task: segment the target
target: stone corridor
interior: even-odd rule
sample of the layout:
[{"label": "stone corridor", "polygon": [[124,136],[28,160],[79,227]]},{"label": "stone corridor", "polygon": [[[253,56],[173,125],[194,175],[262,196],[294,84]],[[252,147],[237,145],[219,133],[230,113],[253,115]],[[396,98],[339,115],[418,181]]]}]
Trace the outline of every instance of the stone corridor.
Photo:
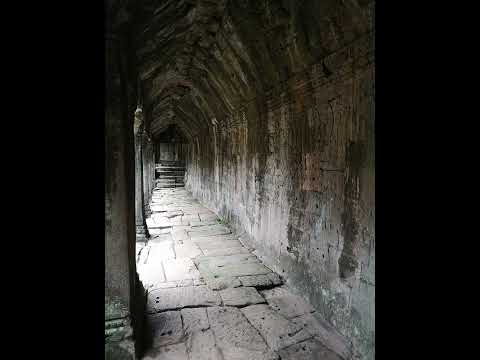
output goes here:
[{"label": "stone corridor", "polygon": [[148,291],[146,343],[147,350],[143,359],[176,360],[255,360],[280,359],[284,360],[305,359],[338,360],[349,357],[349,349],[345,340],[326,323],[311,305],[284,285],[280,276],[264,265],[255,254],[255,249],[246,247],[239,241],[239,237],[210,210],[203,206],[184,188],[157,189],[153,193],[151,204],[151,216],[146,220],[150,237],[147,242],[137,242],[137,271],[144,286]]},{"label": "stone corridor", "polygon": [[375,143],[375,1],[301,0],[108,0],[105,7],[105,359],[239,359],[375,359]]}]

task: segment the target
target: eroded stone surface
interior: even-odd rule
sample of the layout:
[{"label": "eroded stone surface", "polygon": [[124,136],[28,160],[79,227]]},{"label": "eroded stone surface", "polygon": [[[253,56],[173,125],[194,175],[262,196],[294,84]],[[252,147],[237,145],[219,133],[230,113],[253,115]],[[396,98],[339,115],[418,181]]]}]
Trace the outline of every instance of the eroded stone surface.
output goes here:
[{"label": "eroded stone surface", "polygon": [[222,267],[226,265],[235,263],[239,264],[248,263],[259,263],[258,259],[254,255],[250,254],[231,254],[233,255],[204,256],[194,261],[197,265],[201,264],[206,265],[210,267]]},{"label": "eroded stone surface", "polygon": [[212,330],[208,330],[204,331],[199,331],[188,334],[188,340],[186,341],[187,351],[191,359],[200,360],[224,360],[220,350],[216,345],[215,337]]},{"label": "eroded stone surface", "polygon": [[252,275],[262,274],[266,274],[272,271],[263,265],[257,262],[253,262],[251,263],[239,263],[227,264],[220,266],[209,265],[208,263],[199,263],[198,268],[204,277],[234,277]]},{"label": "eroded stone surface", "polygon": [[147,317],[147,327],[152,335],[152,346],[156,348],[156,347],[178,343],[184,339],[184,335],[181,316],[180,315],[180,311],[169,311]]},{"label": "eroded stone surface", "polygon": [[[213,235],[192,235],[190,234],[192,241],[197,242],[195,243],[213,242],[217,243],[224,242],[230,240],[238,240],[238,236],[237,236],[233,234]],[[239,246],[243,246],[240,242]]]},{"label": "eroded stone surface", "polygon": [[250,253],[249,250],[242,246],[236,246],[238,247],[218,248],[204,248],[203,251],[206,257],[207,256],[216,256],[225,255],[242,254],[246,254]]},{"label": "eroded stone surface", "polygon": [[205,226],[193,228],[190,232],[189,230],[189,235],[193,237],[198,236],[198,237],[205,236],[225,235],[231,233],[230,229],[224,226],[218,225],[211,225],[209,226]]},{"label": "eroded stone surface", "polygon": [[291,345],[305,340],[313,336],[301,325],[293,323],[266,305],[261,304],[259,305],[252,305],[241,309],[242,313],[246,316],[249,321],[261,334],[271,349],[278,350]]},{"label": "eroded stone surface", "polygon": [[173,245],[172,241],[163,241],[161,242],[149,242],[150,249],[148,259],[148,263],[158,263],[164,260],[175,259],[175,254],[173,249]]},{"label": "eroded stone surface", "polygon": [[189,237],[186,231],[182,229],[178,229],[175,227],[172,228],[175,230],[172,230],[171,234],[174,241],[183,241],[189,239]]},{"label": "eroded stone surface", "polygon": [[264,303],[265,300],[258,292],[254,287],[239,287],[235,288],[228,288],[224,290],[220,291],[220,295],[225,306],[244,306],[253,304]]},{"label": "eroded stone surface", "polygon": [[235,288],[241,286],[241,284],[238,278],[231,277],[227,277],[213,278],[207,277],[206,280],[207,286],[213,290],[221,290],[229,288]]},{"label": "eroded stone surface", "polygon": [[190,286],[152,290],[148,295],[148,300],[147,311],[150,313],[169,310],[180,309],[186,307],[214,306],[221,304],[221,300],[218,294],[214,292],[205,285],[201,285],[197,286]]},{"label": "eroded stone surface", "polygon": [[212,221],[216,221],[220,219],[213,213],[204,212],[206,213],[201,213],[199,214],[200,218],[201,221],[203,222]]},{"label": "eroded stone surface", "polygon": [[199,242],[194,239],[191,240],[198,245],[201,249],[203,251],[207,251],[216,250],[224,248],[233,248],[242,246],[240,242],[237,240],[223,240],[203,242]]},{"label": "eroded stone surface", "polygon": [[151,262],[147,264],[137,264],[137,271],[139,275],[139,279],[141,280],[143,284],[146,288],[158,286],[160,284],[166,281],[164,274],[163,266],[161,262]]},{"label": "eroded stone surface", "polygon": [[183,342],[178,344],[170,345],[157,348],[153,348],[148,350],[142,360],[189,360],[187,353],[186,345]]},{"label": "eroded stone surface", "polygon": [[300,359],[305,360],[342,360],[339,356],[332,351],[323,346],[318,340],[313,339],[307,341],[296,344],[281,350],[279,352],[282,360],[296,360]]},{"label": "eroded stone surface", "polygon": [[167,281],[177,281],[191,279],[199,279],[200,275],[193,262],[190,258],[178,258],[174,259],[170,259],[163,262]]},{"label": "eroded stone surface", "polygon": [[267,287],[281,285],[282,282],[280,276],[273,272],[268,274],[244,276],[238,277],[243,286],[247,287],[249,286],[262,288],[263,287]]},{"label": "eroded stone surface", "polygon": [[199,256],[203,256],[203,253],[197,245],[193,243],[191,243],[185,242],[187,243],[180,244],[176,244],[175,247],[175,253],[177,258],[188,258],[193,259]]},{"label": "eroded stone surface", "polygon": [[226,359],[239,359],[239,353],[246,359],[262,359],[271,355],[271,351],[255,328],[251,325],[238,309],[233,307],[213,307],[206,308],[212,331],[214,332],[218,347],[221,348],[223,354]]},{"label": "eroded stone surface", "polygon": [[317,338],[322,344],[339,355],[344,359],[349,359],[351,354],[350,347],[346,339],[336,332],[337,331],[317,314],[313,313],[308,313],[292,319],[294,323],[301,325],[311,334]]},{"label": "eroded stone surface", "polygon": [[206,308],[185,308],[181,310],[181,315],[183,319],[184,329],[186,333],[191,333],[206,330],[210,328],[209,322],[207,316]]},{"label": "eroded stone surface", "polygon": [[308,303],[299,296],[292,294],[271,297],[267,299],[268,304],[275,310],[276,310],[285,317],[290,319],[301,315],[313,312],[314,308]]}]

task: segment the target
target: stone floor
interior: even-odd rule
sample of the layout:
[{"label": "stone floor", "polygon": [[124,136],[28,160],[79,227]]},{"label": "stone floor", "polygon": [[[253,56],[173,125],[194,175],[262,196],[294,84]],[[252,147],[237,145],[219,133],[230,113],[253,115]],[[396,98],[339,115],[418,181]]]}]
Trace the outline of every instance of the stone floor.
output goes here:
[{"label": "stone floor", "polygon": [[337,360],[349,358],[349,348],[341,336],[337,333],[300,297],[294,294],[284,285],[280,276],[261,263],[249,248],[245,247],[226,225],[211,211],[203,206],[183,188],[154,190],[151,206],[152,214],[147,220],[151,237],[147,243],[137,243],[137,268],[141,280],[148,291],[147,318],[148,350],[143,359],[172,360],[233,360],[308,359]]}]

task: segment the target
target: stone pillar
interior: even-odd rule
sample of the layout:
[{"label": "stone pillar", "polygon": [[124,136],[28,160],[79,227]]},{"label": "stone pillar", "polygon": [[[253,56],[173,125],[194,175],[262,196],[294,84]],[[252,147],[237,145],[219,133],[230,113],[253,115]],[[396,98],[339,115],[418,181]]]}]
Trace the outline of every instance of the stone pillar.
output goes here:
[{"label": "stone pillar", "polygon": [[151,151],[150,146],[150,142],[149,137],[145,132],[142,137],[142,152],[143,174],[142,172],[143,178],[143,182],[144,212],[146,217],[149,217],[151,214],[150,205],[149,207],[150,201],[151,188],[150,173],[151,164],[150,151]]},{"label": "stone pillar", "polygon": [[141,109],[137,108],[135,112],[134,135],[135,133],[135,208],[136,230],[136,242],[145,242],[149,237],[148,229],[147,229],[145,217],[144,199],[143,182],[144,184],[143,171],[143,145],[144,141],[143,114]]},{"label": "stone pillar", "polygon": [[152,175],[151,173],[152,179],[152,190],[155,188],[156,184],[155,180],[156,176],[156,143],[155,143],[152,138]]},{"label": "stone pillar", "polygon": [[155,164],[154,145],[153,141],[150,137],[149,140],[149,144],[150,154],[149,152],[150,160],[149,175],[150,195],[150,200],[151,202],[155,181],[154,183],[155,169]]},{"label": "stone pillar", "polygon": [[116,35],[106,35],[105,112],[105,359],[135,359],[135,344],[134,339],[139,319],[134,301],[142,291],[137,290],[140,284],[136,275],[135,246],[134,199],[131,195],[134,187],[133,178],[133,120],[128,108],[127,79],[125,68],[121,55],[124,51],[122,43]]}]

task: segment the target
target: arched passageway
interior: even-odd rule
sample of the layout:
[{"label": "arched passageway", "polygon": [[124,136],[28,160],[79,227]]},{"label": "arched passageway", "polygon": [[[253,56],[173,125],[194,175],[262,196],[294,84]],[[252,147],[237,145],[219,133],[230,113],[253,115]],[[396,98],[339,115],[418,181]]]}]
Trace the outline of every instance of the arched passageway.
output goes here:
[{"label": "arched passageway", "polygon": [[[312,359],[331,357],[373,359],[375,339],[375,112],[374,1],[258,0],[138,1],[107,1],[106,156],[106,343],[113,358],[133,353],[134,344],[138,347],[137,356],[161,359],[174,352],[176,358],[251,359]],[[142,338],[148,339],[141,350]]]}]

